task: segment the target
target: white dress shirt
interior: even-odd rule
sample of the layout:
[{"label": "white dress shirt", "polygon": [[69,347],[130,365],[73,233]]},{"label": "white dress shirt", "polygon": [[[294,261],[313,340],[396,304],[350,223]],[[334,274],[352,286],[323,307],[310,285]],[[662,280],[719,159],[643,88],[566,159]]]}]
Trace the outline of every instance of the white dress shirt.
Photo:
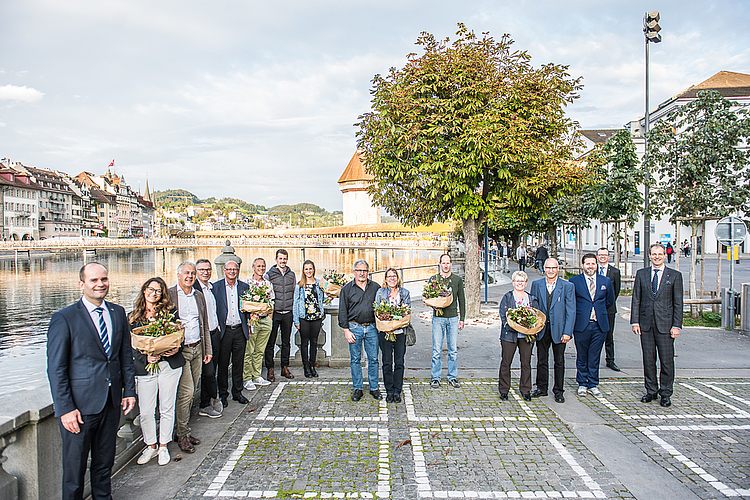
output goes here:
[{"label": "white dress shirt", "polygon": [[208,325],[209,331],[215,331],[218,327],[218,323],[217,310],[215,298],[212,292],[212,284],[205,285],[199,281],[202,290],[206,301],[208,321]]},{"label": "white dress shirt", "polygon": [[177,289],[179,314],[181,322],[185,327],[185,344],[193,344],[201,340],[200,335],[199,313],[195,295],[195,289],[191,288],[189,294],[186,294],[178,284]]},{"label": "white dress shirt", "polygon": [[[94,310],[99,307],[89,301],[84,297],[82,297],[82,301],[90,316],[100,337],[101,337],[101,332],[99,326],[99,313]],[[105,301],[102,301],[101,307],[103,308],[103,315],[107,330],[110,346],[112,346],[112,337],[113,327],[110,313]]]},{"label": "white dress shirt", "polygon": [[228,310],[227,311],[226,326],[236,326],[242,323],[239,314],[239,305],[238,288],[239,280],[235,282],[234,286],[232,286],[225,280],[226,301]]},{"label": "white dress shirt", "polygon": [[665,266],[659,267],[661,268],[656,268],[652,266],[651,279],[651,283],[653,283],[654,274],[658,271],[660,272],[658,274],[657,291],[659,288],[664,275],[665,267]]}]

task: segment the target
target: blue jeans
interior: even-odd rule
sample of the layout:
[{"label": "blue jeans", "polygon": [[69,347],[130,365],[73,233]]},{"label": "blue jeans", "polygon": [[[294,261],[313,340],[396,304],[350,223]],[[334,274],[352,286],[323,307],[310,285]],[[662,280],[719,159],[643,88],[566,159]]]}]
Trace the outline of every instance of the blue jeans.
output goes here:
[{"label": "blue jeans", "polygon": [[367,366],[369,386],[370,391],[378,390],[379,378],[378,345],[378,333],[375,325],[364,326],[353,323],[349,323],[349,328],[355,339],[355,343],[349,343],[351,376],[352,376],[353,389],[363,390],[363,382],[361,358],[363,343],[368,361]]},{"label": "blue jeans", "polygon": [[441,356],[443,341],[446,338],[448,351],[448,358],[447,362],[448,368],[447,376],[448,380],[457,379],[457,342],[459,317],[446,318],[433,316],[432,321],[432,349],[431,372],[431,379],[436,380],[440,380],[442,369]]}]

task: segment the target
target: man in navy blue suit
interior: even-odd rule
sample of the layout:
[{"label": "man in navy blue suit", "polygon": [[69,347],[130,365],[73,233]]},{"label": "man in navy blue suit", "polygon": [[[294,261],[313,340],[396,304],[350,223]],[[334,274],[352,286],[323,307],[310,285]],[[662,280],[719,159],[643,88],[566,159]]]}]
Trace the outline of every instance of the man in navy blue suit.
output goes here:
[{"label": "man in navy blue suit", "polygon": [[611,280],[607,277],[597,273],[597,259],[595,254],[587,253],[582,257],[583,273],[573,277],[570,281],[575,286],[576,306],[576,318],[574,328],[574,334],[577,353],[576,365],[577,369],[576,380],[578,384],[578,396],[585,396],[588,390],[595,396],[600,396],[602,392],[598,389],[599,379],[599,367],[601,351],[609,329],[607,310],[614,304],[615,298]]},{"label": "man in navy blue suit", "polygon": [[217,317],[221,334],[217,380],[218,382],[219,398],[225,408],[228,403],[227,399],[229,394],[228,379],[228,370],[230,359],[232,363],[232,398],[240,404],[245,404],[249,402],[242,393],[243,385],[243,370],[246,345],[249,338],[249,328],[247,315],[240,310],[240,298],[249,288],[248,283],[238,280],[239,266],[237,262],[230,260],[224,264],[224,272],[225,278],[214,283],[212,290],[216,300]]},{"label": "man in navy blue suit", "polygon": [[83,293],[82,300],[53,314],[48,331],[48,376],[56,414],[60,419],[62,439],[63,468],[62,499],[67,500],[79,500],[83,498],[84,481],[89,450],[91,454],[90,480],[93,500],[111,500],[111,471],[113,467],[121,408],[127,414],[135,406],[135,382],[129,328],[124,309],[118,305],[104,301],[109,289],[108,272],[102,264],[92,262],[83,266],[79,273],[79,286]]},{"label": "man in navy blue suit", "polygon": [[554,382],[553,389],[555,401],[559,403],[564,403],[564,377],[565,373],[564,354],[567,342],[572,338],[576,312],[575,287],[570,282],[558,277],[559,267],[558,261],[553,258],[547,258],[543,264],[544,278],[532,282],[530,294],[538,298],[540,309],[546,314],[546,325],[537,338],[537,376],[536,381],[537,389],[530,395],[533,397],[548,396],[549,373],[548,368],[549,350],[552,346],[554,365]]}]

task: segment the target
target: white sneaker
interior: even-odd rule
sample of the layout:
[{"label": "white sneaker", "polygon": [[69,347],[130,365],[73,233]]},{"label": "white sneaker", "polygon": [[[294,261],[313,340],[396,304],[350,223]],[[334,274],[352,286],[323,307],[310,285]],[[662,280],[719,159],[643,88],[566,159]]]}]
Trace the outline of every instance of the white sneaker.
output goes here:
[{"label": "white sneaker", "polygon": [[247,380],[249,381],[245,381],[243,385],[246,390],[254,390],[256,389],[256,385],[254,384],[252,380]]},{"label": "white sneaker", "polygon": [[263,378],[259,376],[255,379],[252,381],[258,386],[266,386],[271,384],[272,383]]},{"label": "white sneaker", "polygon": [[593,386],[595,387],[589,388],[589,390],[593,396],[598,397],[602,396],[602,392],[599,390],[597,386]]},{"label": "white sneaker", "polygon": [[580,387],[579,385],[577,392],[578,396],[585,396],[587,392],[587,388],[586,387],[581,385]]},{"label": "white sneaker", "polygon": [[149,462],[152,458],[156,456],[158,452],[157,448],[153,448],[148,445],[144,450],[140,457],[138,458],[137,462],[139,465],[143,465]]},{"label": "white sneaker", "polygon": [[162,447],[160,446],[158,449],[158,465],[163,466],[169,463],[171,459],[170,455],[166,446]]}]

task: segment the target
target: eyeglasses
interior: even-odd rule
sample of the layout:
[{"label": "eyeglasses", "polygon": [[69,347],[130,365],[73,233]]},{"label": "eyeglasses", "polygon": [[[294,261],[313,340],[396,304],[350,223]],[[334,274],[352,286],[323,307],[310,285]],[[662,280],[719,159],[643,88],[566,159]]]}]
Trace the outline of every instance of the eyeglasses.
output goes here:
[{"label": "eyeglasses", "polygon": [[360,273],[366,273],[369,271],[366,269],[356,269],[353,271]]},{"label": "eyeglasses", "polygon": [[398,279],[398,276],[394,275],[389,275],[391,276],[386,276],[386,279]]},{"label": "eyeglasses", "polygon": [[237,272],[240,270],[237,268],[225,268],[224,272],[226,273],[233,272]]},{"label": "eyeglasses", "polygon": [[209,268],[205,269],[197,269],[197,272],[202,273],[210,273],[211,271],[211,269]]},{"label": "eyeglasses", "polygon": [[148,287],[147,287],[145,291],[145,293],[160,296],[162,295],[162,291],[160,289],[156,289]]},{"label": "eyeglasses", "polygon": [[548,266],[544,266],[544,269],[558,269],[558,267],[557,266],[553,267]]}]

